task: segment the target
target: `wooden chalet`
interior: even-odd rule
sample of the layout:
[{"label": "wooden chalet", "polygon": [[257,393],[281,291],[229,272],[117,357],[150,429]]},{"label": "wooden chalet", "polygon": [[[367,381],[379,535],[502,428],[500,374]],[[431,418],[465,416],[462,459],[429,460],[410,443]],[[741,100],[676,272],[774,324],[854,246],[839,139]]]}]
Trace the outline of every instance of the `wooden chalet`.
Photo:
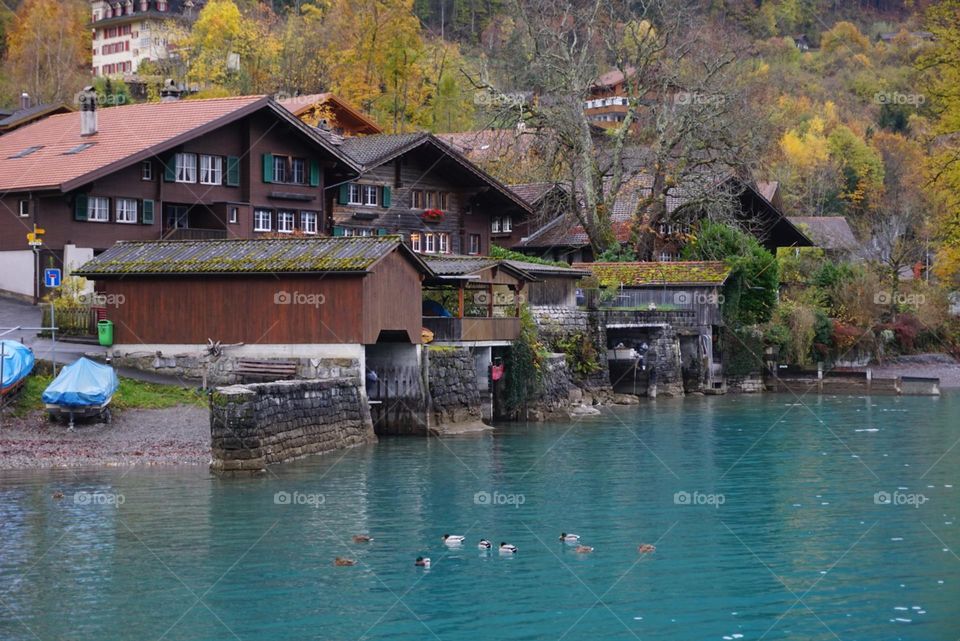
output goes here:
[{"label": "wooden chalet", "polygon": [[489,253],[491,244],[510,237],[511,221],[526,219],[531,210],[527,202],[451,147],[429,133],[411,133],[392,135],[373,135],[342,139],[339,150],[361,168],[359,177],[329,176],[330,183],[338,185],[332,192],[327,225],[335,236],[401,234],[415,252],[426,255],[463,255],[484,256]]},{"label": "wooden chalet", "polygon": [[[309,127],[266,95],[228,98],[147,103],[96,110],[95,99],[88,102],[90,110],[53,115],[0,137],[0,289],[37,300],[44,292],[41,281],[42,267],[76,267],[121,240],[256,238],[264,235],[300,233],[309,236],[324,233],[326,173],[335,166],[338,176],[356,175],[360,168],[316,129]],[[36,226],[46,231],[37,264],[25,235]]]},{"label": "wooden chalet", "polygon": [[279,104],[310,126],[325,128],[340,136],[350,136],[379,134],[384,133],[380,125],[352,105],[336,95],[330,92],[296,96],[279,99]]}]

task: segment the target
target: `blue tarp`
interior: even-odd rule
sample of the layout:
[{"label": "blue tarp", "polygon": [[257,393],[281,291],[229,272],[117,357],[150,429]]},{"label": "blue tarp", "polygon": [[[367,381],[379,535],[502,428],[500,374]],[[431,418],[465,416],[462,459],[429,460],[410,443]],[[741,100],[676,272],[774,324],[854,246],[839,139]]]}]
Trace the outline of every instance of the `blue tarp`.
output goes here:
[{"label": "blue tarp", "polygon": [[10,340],[2,340],[3,363],[2,368],[2,382],[0,388],[5,389],[10,386],[17,383],[31,372],[35,361],[34,355],[29,348],[18,342]]},{"label": "blue tarp", "polygon": [[69,407],[80,407],[101,405],[111,398],[120,383],[113,368],[82,357],[74,363],[65,367],[46,389],[42,396],[43,401],[48,404]]}]

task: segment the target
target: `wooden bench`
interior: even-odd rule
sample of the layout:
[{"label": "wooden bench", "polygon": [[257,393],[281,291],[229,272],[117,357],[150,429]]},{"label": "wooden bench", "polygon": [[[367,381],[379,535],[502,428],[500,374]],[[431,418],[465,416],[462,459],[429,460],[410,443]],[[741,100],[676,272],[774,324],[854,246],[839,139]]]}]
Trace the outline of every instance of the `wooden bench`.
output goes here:
[{"label": "wooden bench", "polygon": [[297,362],[293,361],[263,360],[238,359],[237,363],[236,374],[246,379],[271,380],[279,380],[292,378],[296,376],[297,368]]}]

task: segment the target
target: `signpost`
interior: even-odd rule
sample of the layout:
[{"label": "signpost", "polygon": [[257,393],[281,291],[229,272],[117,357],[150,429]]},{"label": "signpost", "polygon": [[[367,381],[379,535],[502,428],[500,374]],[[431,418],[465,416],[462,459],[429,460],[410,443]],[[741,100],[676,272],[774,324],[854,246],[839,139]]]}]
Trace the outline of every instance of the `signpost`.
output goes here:
[{"label": "signpost", "polygon": [[44,283],[47,288],[56,288],[60,287],[62,279],[62,271],[58,268],[46,268],[44,271]]}]

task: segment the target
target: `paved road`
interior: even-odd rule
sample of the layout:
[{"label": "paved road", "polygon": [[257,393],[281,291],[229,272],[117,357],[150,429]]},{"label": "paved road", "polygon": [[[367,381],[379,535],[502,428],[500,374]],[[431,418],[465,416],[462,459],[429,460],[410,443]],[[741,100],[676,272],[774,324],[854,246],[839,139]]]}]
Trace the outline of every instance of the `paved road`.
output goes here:
[{"label": "paved road", "polygon": [[[37,337],[37,330],[17,330],[3,335],[3,338],[19,341],[31,348],[37,358],[64,364],[72,363],[82,356],[93,354],[105,355],[105,349],[97,345],[74,343]],[[0,333],[15,327],[40,327],[42,320],[41,308],[22,302],[0,297]],[[161,384],[177,385],[183,387],[195,387],[197,384],[188,384],[178,378],[160,375],[129,368],[116,368],[119,376]]]}]

